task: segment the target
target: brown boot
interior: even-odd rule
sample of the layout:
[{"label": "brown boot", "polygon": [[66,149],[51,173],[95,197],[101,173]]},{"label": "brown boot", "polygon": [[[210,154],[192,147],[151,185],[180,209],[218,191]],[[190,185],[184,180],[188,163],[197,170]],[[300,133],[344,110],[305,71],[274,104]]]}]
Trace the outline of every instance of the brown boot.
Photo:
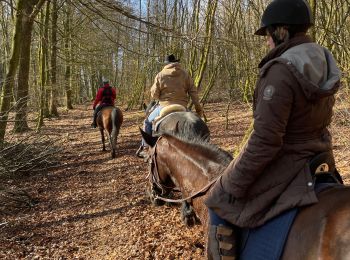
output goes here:
[{"label": "brown boot", "polygon": [[221,225],[217,226],[213,225],[209,225],[208,235],[207,254],[209,260],[234,260],[238,259],[237,254],[237,235],[234,229],[228,226]]}]

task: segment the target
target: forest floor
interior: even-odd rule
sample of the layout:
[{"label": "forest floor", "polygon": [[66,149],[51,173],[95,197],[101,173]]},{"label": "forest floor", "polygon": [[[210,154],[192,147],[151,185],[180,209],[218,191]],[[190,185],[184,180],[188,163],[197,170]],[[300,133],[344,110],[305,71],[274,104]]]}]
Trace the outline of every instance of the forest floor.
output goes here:
[{"label": "forest floor", "polygon": [[[147,164],[135,156],[140,140],[139,128],[145,115],[142,111],[124,111],[124,121],[118,140],[118,151],[116,159],[110,159],[110,153],[101,151],[100,135],[98,130],[90,129],[91,117],[91,106],[81,105],[67,112],[62,111],[60,119],[45,120],[45,125],[40,134],[44,134],[56,139],[61,151],[57,153],[56,158],[59,164],[48,171],[10,181],[7,184],[24,190],[38,202],[29,209],[17,209],[0,218],[0,259],[172,259],[204,259],[204,244],[203,233],[199,225],[189,228],[182,223],[178,207],[174,206],[155,207],[150,203],[145,194],[147,170]],[[230,107],[228,129],[225,129],[226,117],[226,105],[222,103],[206,104],[206,114],[211,134],[211,141],[229,152],[234,152],[242,139],[251,119],[250,107],[243,104],[235,104]],[[341,173],[350,173],[350,148],[349,105],[340,99],[331,129],[333,134],[336,160]],[[345,175],[348,184],[350,175]]]}]

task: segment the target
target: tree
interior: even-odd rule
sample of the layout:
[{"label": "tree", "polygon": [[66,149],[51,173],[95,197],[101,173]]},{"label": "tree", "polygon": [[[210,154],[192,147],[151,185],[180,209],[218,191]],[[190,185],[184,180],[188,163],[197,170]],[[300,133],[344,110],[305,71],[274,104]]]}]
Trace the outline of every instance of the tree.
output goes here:
[{"label": "tree", "polygon": [[71,11],[71,7],[67,2],[66,4],[65,15],[66,15],[64,23],[64,43],[65,65],[65,86],[66,104],[65,102],[66,109],[73,109],[72,100],[72,80],[71,76],[72,68],[72,47],[71,43],[72,39],[71,28],[71,17],[72,13]]},{"label": "tree", "polygon": [[57,117],[59,116],[57,108],[58,104],[57,97],[57,47],[58,43],[57,38],[57,31],[58,27],[57,23],[58,19],[58,9],[59,11],[57,0],[52,0],[52,18],[51,41],[51,45],[50,76],[51,87],[50,90],[50,103],[49,112],[50,116],[54,116]]},{"label": "tree", "polygon": [[47,89],[46,89],[48,81],[47,73],[48,55],[48,32],[49,26],[50,4],[50,0],[48,0],[46,6],[46,11],[42,13],[41,36],[40,57],[40,64],[41,62],[40,71],[41,78],[40,87],[40,101],[38,121],[37,126],[37,130],[40,130],[44,123],[44,117],[48,115],[47,98]]},{"label": "tree", "polygon": [[14,88],[14,81],[18,66],[21,48],[22,36],[22,22],[24,14],[24,0],[18,1],[17,6],[16,19],[13,39],[12,46],[12,51],[7,73],[5,79],[3,86],[1,98],[0,119],[0,143],[3,143],[5,135],[9,110],[10,112],[11,104],[10,105],[11,100],[12,92]]},{"label": "tree", "polygon": [[23,12],[22,22],[21,27],[21,36],[20,57],[19,68],[17,82],[18,80],[18,89],[16,95],[16,102],[17,100],[16,110],[14,130],[16,132],[23,132],[29,129],[27,121],[27,109],[29,97],[28,95],[29,85],[29,74],[31,57],[31,53],[32,31],[35,17],[39,12],[42,6],[46,0],[19,0],[19,4],[23,5],[21,9],[17,10]]}]

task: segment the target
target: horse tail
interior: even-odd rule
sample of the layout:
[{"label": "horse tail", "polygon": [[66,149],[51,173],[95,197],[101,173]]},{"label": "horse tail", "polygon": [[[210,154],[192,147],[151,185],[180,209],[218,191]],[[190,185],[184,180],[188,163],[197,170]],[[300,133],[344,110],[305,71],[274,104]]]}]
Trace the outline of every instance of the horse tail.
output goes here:
[{"label": "horse tail", "polygon": [[117,126],[117,109],[115,108],[114,107],[111,113],[112,129],[110,137],[110,141],[112,149],[112,157],[115,156],[116,147],[117,137],[119,133],[119,130]]}]

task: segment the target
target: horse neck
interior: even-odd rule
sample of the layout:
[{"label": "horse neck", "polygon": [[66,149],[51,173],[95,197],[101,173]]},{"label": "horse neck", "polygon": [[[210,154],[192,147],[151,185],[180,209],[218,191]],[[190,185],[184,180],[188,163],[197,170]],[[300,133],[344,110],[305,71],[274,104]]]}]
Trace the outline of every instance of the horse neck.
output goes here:
[{"label": "horse neck", "polygon": [[166,165],[173,181],[182,191],[185,195],[191,193],[195,190],[198,190],[202,188],[211,180],[211,176],[214,176],[221,172],[225,167],[219,162],[212,160],[206,156],[205,152],[198,149],[191,149],[188,144],[186,144],[176,139],[167,139],[165,144],[159,147],[158,154],[163,158],[160,158]]}]

